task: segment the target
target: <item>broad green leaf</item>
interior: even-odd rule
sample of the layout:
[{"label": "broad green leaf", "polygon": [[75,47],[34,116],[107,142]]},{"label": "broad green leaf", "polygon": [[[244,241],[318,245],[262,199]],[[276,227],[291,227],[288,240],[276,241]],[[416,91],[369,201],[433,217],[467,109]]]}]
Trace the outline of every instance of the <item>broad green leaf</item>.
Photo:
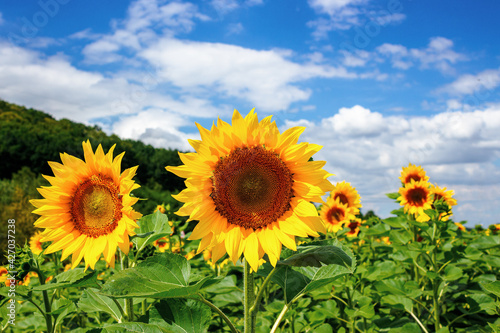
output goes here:
[{"label": "broad green leaf", "polygon": [[381,298],[381,303],[387,305],[391,305],[396,308],[410,312],[412,311],[412,301],[408,298],[404,296],[398,295],[388,295]]},{"label": "broad green leaf", "polygon": [[[276,271],[272,277],[272,281],[276,283],[283,289],[284,295],[285,304],[289,304],[294,298],[302,292],[310,281],[311,280],[298,271],[294,270],[291,266],[277,266]],[[270,271],[269,267],[264,267],[265,271],[267,269],[269,273]]]},{"label": "broad green leaf", "polygon": [[498,297],[500,297],[500,281],[494,281],[496,282],[488,283],[480,283],[480,284],[483,289],[484,290],[497,296]]},{"label": "broad green leaf", "polygon": [[390,226],[394,228],[407,228],[408,225],[406,221],[399,217],[390,217],[388,218],[382,220],[382,221]]},{"label": "broad green leaf", "polygon": [[99,283],[97,279],[97,271],[91,271],[87,272],[82,268],[76,268],[59,274],[52,280],[46,284],[37,286],[32,289],[35,291],[50,290],[62,288],[73,287],[99,287]]},{"label": "broad green leaf", "polygon": [[389,330],[388,333],[421,333],[420,327],[415,323],[407,323],[401,327],[395,328]]},{"label": "broad green leaf", "polygon": [[369,228],[365,231],[364,230],[365,235],[376,236],[380,236],[388,234],[388,233],[391,229],[389,225],[383,223],[379,223],[374,226]]},{"label": "broad green leaf", "polygon": [[444,280],[449,281],[454,281],[462,277],[463,276],[463,272],[461,268],[458,267],[453,265],[450,265],[445,268],[445,274],[443,277]]},{"label": "broad green leaf", "polygon": [[471,248],[484,249],[482,250],[494,248],[499,248],[500,246],[500,237],[496,236],[480,236],[480,237],[473,241],[470,245]]},{"label": "broad green leaf", "polygon": [[90,313],[95,312],[103,312],[107,313],[113,317],[116,321],[120,321],[123,319],[119,309],[115,302],[110,298],[101,294],[97,293],[97,289],[88,288],[83,291],[82,295],[77,305],[80,310]]},{"label": "broad green leaf", "polygon": [[[174,332],[161,327],[159,325],[149,324],[138,322],[132,322],[128,323],[113,324],[102,328],[94,329],[86,332],[93,333],[119,333],[123,332],[130,333],[152,333],[165,332],[167,333]],[[182,332],[181,330],[176,332]]]},{"label": "broad green leaf", "polygon": [[189,284],[190,270],[190,266],[186,258],[180,255],[166,252],[148,258],[136,266],[119,272],[112,276],[104,285],[101,294],[112,297],[121,298],[143,297],[154,298],[183,297],[195,294],[202,289],[206,288],[222,280],[222,277],[212,278],[208,276],[193,284]]},{"label": "broad green leaf", "polygon": [[196,300],[174,299],[166,299],[154,304],[153,308],[150,310],[149,323],[152,324],[157,325],[169,332],[176,333],[202,333],[207,332],[211,319],[211,309],[206,305]]},{"label": "broad green leaf", "polygon": [[314,329],[314,332],[317,333],[333,333],[333,327],[332,329],[331,325],[325,323],[318,327]]},{"label": "broad green leaf", "polygon": [[399,295],[403,296],[406,295],[405,285],[405,281],[401,279],[383,279],[385,280],[378,281],[374,284],[376,289],[380,292],[386,292],[393,295]]},{"label": "broad green leaf", "polygon": [[62,323],[65,317],[69,314],[77,311],[77,309],[74,303],[67,299],[63,298],[61,299],[57,299],[52,303],[52,307],[53,311],[52,310],[51,314],[56,314],[57,316],[54,326],[56,328],[58,328]]},{"label": "broad green leaf", "polygon": [[297,267],[320,267],[324,265],[338,265],[346,267],[351,267],[353,263],[351,257],[340,248],[336,246],[329,245],[325,246],[306,246],[301,252],[291,256],[282,261],[278,261],[278,265],[287,265]]},{"label": "broad green leaf", "polygon": [[496,304],[493,298],[489,297],[488,295],[482,294],[472,294],[466,298],[466,300],[470,307],[469,312],[472,313],[476,313],[481,311],[485,311],[489,314],[494,314],[496,311]]},{"label": "broad green leaf", "polygon": [[413,235],[409,232],[403,229],[399,230],[391,230],[390,233],[390,239],[396,243],[401,244],[406,244],[413,239]]},{"label": "broad green leaf", "polygon": [[336,265],[327,265],[329,266],[324,266],[318,269],[312,268],[304,268],[301,270],[304,275],[310,279],[310,281],[301,293],[306,293],[319,288],[329,283],[334,279],[340,276],[353,273],[353,271],[349,268]]},{"label": "broad green leaf", "polygon": [[137,246],[138,252],[142,251],[145,246],[163,237],[168,235],[172,232],[170,227],[168,223],[168,216],[157,211],[153,214],[147,215],[142,217],[138,222],[139,228],[135,230],[137,234],[141,234],[145,236],[144,238],[138,237],[133,238],[132,242]]},{"label": "broad green leaf", "polygon": [[393,192],[395,193],[387,193],[386,196],[391,199],[395,200],[401,195],[397,192]]}]

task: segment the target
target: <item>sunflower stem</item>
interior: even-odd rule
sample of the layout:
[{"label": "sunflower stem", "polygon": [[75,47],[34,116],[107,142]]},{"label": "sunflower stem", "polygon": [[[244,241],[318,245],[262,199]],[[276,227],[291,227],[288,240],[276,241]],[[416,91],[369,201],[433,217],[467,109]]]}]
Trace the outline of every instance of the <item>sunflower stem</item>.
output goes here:
[{"label": "sunflower stem", "polygon": [[[47,290],[43,290],[42,292],[45,309],[45,316],[44,316],[46,321],[47,331],[49,333],[53,332],[52,321],[51,308],[51,304],[49,299]],[[38,267],[34,271],[38,274],[40,285],[44,286],[45,282],[45,277],[40,269],[39,270]]]},{"label": "sunflower stem", "polygon": [[260,304],[263,294],[266,289],[266,287],[271,280],[272,276],[277,272],[277,267],[274,267],[273,269],[268,275],[263,282],[260,288],[254,301],[253,305],[249,310],[252,317],[254,317],[254,323],[259,309]]},{"label": "sunflower stem", "polygon": [[[131,322],[135,321],[134,320],[134,319],[133,298],[126,298],[125,301],[125,309],[126,321]],[[127,254],[122,253],[122,251],[119,251],[120,255],[121,267],[122,270],[129,268],[129,259]]]},{"label": "sunflower stem", "polygon": [[253,316],[251,312],[251,308],[254,302],[255,297],[254,286],[254,277],[250,270],[250,265],[245,258],[244,269],[244,333],[255,333],[255,316]]},{"label": "sunflower stem", "polygon": [[231,321],[219,308],[209,301],[205,299],[202,295],[198,293],[199,298],[190,297],[186,297],[188,298],[196,300],[201,302],[207,305],[213,310],[218,313],[221,319],[225,321],[232,333],[240,333],[235,327]]},{"label": "sunflower stem", "polygon": [[271,333],[275,333],[280,323],[283,318],[289,307],[289,304],[285,304],[283,308],[275,322],[270,332]]}]

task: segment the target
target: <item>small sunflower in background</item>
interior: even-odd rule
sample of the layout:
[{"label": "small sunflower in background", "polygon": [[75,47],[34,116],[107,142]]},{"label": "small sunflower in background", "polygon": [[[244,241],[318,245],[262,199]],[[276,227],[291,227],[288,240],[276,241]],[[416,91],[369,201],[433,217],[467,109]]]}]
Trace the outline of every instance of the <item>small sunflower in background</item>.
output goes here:
[{"label": "small sunflower in background", "polygon": [[29,244],[30,248],[32,252],[33,253],[38,255],[39,254],[43,251],[42,242],[40,241],[42,237],[42,233],[39,231],[37,231],[34,235],[30,237]]},{"label": "small sunflower in background", "polygon": [[346,204],[348,208],[351,208],[353,214],[358,214],[359,210],[362,206],[360,202],[360,197],[358,193],[355,188],[351,186],[351,184],[344,181],[336,184],[331,192],[330,197],[334,200],[339,199],[340,203]]},{"label": "small sunflower in background", "polygon": [[430,189],[433,199],[433,204],[440,200],[445,204],[446,204],[448,208],[448,212],[444,212],[440,213],[439,218],[439,219],[444,221],[448,220],[451,215],[452,215],[451,208],[453,206],[457,205],[457,203],[456,199],[452,198],[453,193],[455,192],[452,190],[447,190],[446,187],[442,188],[436,185],[431,185]]},{"label": "small sunflower in background", "polygon": [[325,227],[318,215],[316,207],[311,202],[324,202],[320,197],[333,188],[327,178],[331,175],[321,168],[327,163],[323,161],[309,161],[312,156],[321,149],[321,146],[304,142],[298,145],[298,139],[305,127],[293,127],[280,134],[277,124],[271,121],[271,115],[259,121],[253,110],[245,117],[235,110],[230,124],[219,119],[209,131],[197,124],[202,140],[188,140],[196,153],[179,154],[184,165],[174,167],[169,165],[166,169],[181,177],[186,178],[187,188],[174,197],[185,204],[176,214],[199,221],[189,239],[201,239],[198,254],[207,248],[212,250],[212,259],[215,263],[226,251],[234,264],[243,255],[253,271],[257,270],[264,255],[268,255],[270,263],[274,266],[280,257],[282,245],[296,251],[295,237],[319,236],[318,232],[325,232]]},{"label": "small sunflower in background", "polygon": [[349,230],[346,234],[347,237],[355,237],[359,234],[360,230],[360,227],[363,222],[364,221],[360,218],[356,218],[348,222],[346,225],[347,228],[348,226]]},{"label": "small sunflower in background", "polygon": [[417,221],[422,222],[430,220],[430,217],[423,211],[427,210],[432,209],[432,197],[431,193],[430,184],[426,181],[422,180],[420,181],[416,181],[412,179],[410,183],[405,184],[405,186],[400,188],[399,191],[400,196],[397,199],[404,208],[405,213],[413,214]]},{"label": "small sunflower in background", "polygon": [[327,200],[325,204],[320,208],[320,215],[325,223],[328,232],[336,233],[340,230],[342,230],[345,225],[349,223],[349,221],[355,219],[354,209],[350,208],[347,203],[341,203],[339,198],[334,199],[330,196]]},{"label": "small sunflower in background", "polygon": [[423,181],[428,182],[429,178],[426,174],[426,173],[421,166],[417,166],[410,163],[408,167],[403,167],[401,172],[401,176],[399,178],[401,181],[403,185],[408,184],[410,184],[412,180],[416,182]]},{"label": "small sunflower in background", "polygon": [[35,227],[44,228],[40,242],[53,242],[45,251],[47,254],[62,250],[61,262],[72,254],[72,268],[74,268],[84,259],[86,268],[93,268],[102,255],[108,264],[114,267],[116,250],[118,246],[126,255],[129,251],[129,236],[134,235],[134,229],[138,227],[135,221],[142,216],[131,207],[139,200],[129,194],[140,186],[132,180],[138,167],[129,168],[121,172],[121,163],[124,153],[113,158],[114,144],[106,155],[101,145],[93,152],[90,142],[86,141],[82,143],[85,161],[66,153],[60,155],[62,163],[48,162],[55,176],[44,176],[52,186],[37,189],[44,198],[30,201],[37,209],[32,212],[41,216],[35,223]]}]

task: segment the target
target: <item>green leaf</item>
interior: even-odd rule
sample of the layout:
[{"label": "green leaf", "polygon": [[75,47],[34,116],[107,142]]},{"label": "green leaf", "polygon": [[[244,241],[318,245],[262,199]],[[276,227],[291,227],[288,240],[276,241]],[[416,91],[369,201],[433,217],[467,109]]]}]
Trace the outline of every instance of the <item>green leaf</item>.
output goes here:
[{"label": "green leaf", "polygon": [[488,283],[480,283],[481,286],[483,290],[484,290],[495,295],[500,298],[500,281],[494,281],[496,282]]},{"label": "green leaf", "polygon": [[390,226],[394,228],[406,228],[408,224],[407,223],[406,221],[399,217],[391,217],[387,218],[382,220],[382,221]]},{"label": "green leaf", "polygon": [[149,324],[138,322],[131,322],[129,323],[122,323],[110,325],[102,328],[93,329],[87,332],[92,333],[119,333],[123,332],[130,333],[151,333],[164,332],[168,333],[173,332],[182,332],[180,331],[171,331],[161,327],[159,325]]},{"label": "green leaf", "polygon": [[395,193],[387,193],[386,196],[391,199],[396,200],[397,200],[397,198],[401,195],[397,192],[393,192]]},{"label": "green leaf", "polygon": [[450,265],[445,268],[445,274],[443,278],[446,281],[454,281],[462,277],[463,276],[463,272],[461,268],[458,267],[453,265]]},{"label": "green leaf", "polygon": [[200,302],[194,300],[176,299],[166,299],[154,304],[153,308],[150,311],[149,323],[157,325],[172,333],[202,333],[207,332],[211,319],[211,309],[206,305]]},{"label": "green leaf", "polygon": [[381,300],[382,304],[391,305],[396,308],[410,312],[412,311],[412,302],[409,298],[399,295],[388,295],[381,298]]},{"label": "green leaf", "polygon": [[346,267],[351,267],[353,263],[351,257],[345,253],[342,249],[336,246],[329,245],[325,246],[305,246],[301,252],[291,256],[285,260],[281,261],[278,261],[278,265],[287,265],[297,267],[320,267],[324,265],[338,265]]},{"label": "green leaf", "polygon": [[90,271],[86,273],[83,268],[76,268],[59,274],[52,280],[46,284],[37,286],[32,289],[35,291],[51,290],[55,289],[71,287],[99,287],[99,283],[97,279],[97,271]]},{"label": "green leaf", "polygon": [[365,235],[375,236],[376,235],[384,235],[390,231],[391,229],[389,225],[383,223],[379,223],[365,231]]},{"label": "green leaf", "polygon": [[187,259],[180,255],[166,252],[148,258],[136,266],[119,272],[112,276],[104,285],[101,294],[112,297],[121,298],[143,297],[154,298],[184,297],[195,294],[201,290],[219,282],[223,277],[212,278],[206,277],[190,286],[189,282],[191,269]]},{"label": "green leaf", "polygon": [[103,312],[107,313],[113,317],[116,321],[120,321],[123,319],[119,309],[115,302],[110,298],[101,294],[97,293],[98,289],[87,288],[89,289],[84,290],[80,299],[77,305],[80,310],[90,313],[95,312]]},{"label": "green leaf", "polygon": [[390,233],[390,239],[394,241],[395,243],[400,244],[406,244],[413,239],[413,237],[411,233],[403,229],[399,230],[391,230]]},{"label": "green leaf", "polygon": [[139,229],[136,229],[136,233],[145,236],[144,238],[139,237],[133,238],[133,242],[137,247],[139,252],[143,250],[145,246],[163,237],[168,235],[172,232],[170,227],[168,223],[168,217],[158,211],[153,214],[144,216],[138,221]]}]

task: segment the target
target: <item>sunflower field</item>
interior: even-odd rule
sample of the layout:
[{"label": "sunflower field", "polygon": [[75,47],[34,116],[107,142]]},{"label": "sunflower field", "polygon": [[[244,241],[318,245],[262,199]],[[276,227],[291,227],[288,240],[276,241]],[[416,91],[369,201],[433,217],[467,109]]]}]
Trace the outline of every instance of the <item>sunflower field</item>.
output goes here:
[{"label": "sunflower field", "polygon": [[[82,143],[84,160],[63,152],[59,162],[49,162],[53,175],[44,175],[50,186],[35,185],[42,198],[29,201],[37,218],[34,226],[39,229],[24,246],[8,241],[7,265],[0,268],[0,324],[3,332],[242,332],[246,333],[291,332],[440,332],[500,332],[500,225],[468,229],[453,220],[453,208],[461,203],[453,199],[453,191],[433,184],[423,168],[412,164],[402,166],[400,188],[386,195],[395,202],[392,216],[382,219],[371,212],[362,213],[362,198],[348,180],[331,184],[325,162],[312,159],[321,148],[317,143],[298,142],[304,128],[295,127],[280,133],[271,116],[260,120],[253,111],[244,117],[235,110],[231,125],[219,119],[211,129],[199,128],[202,140],[189,140],[194,152],[179,154],[182,165],[165,165],[163,172],[175,174],[184,181],[185,188],[143,216],[136,208],[144,198],[137,197],[136,166],[123,168],[127,156],[122,153],[115,155],[113,145],[106,153],[101,145],[94,149],[89,139]],[[15,216],[7,221],[7,235],[15,235]]]}]

